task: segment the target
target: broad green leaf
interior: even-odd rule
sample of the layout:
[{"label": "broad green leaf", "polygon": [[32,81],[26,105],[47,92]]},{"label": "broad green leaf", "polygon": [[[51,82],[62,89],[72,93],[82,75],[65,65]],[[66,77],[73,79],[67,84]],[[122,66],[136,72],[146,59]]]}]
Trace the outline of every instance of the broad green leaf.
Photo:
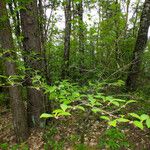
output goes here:
[{"label": "broad green leaf", "polygon": [[53,92],[58,88],[56,86],[50,86],[49,85],[48,90],[51,94]]},{"label": "broad green leaf", "polygon": [[119,99],[114,99],[114,101],[121,102],[125,102],[127,100]]},{"label": "broad green leaf", "polygon": [[142,121],[146,120],[150,117],[148,115],[144,114],[143,113],[140,117]]},{"label": "broad green leaf", "polygon": [[66,104],[61,104],[60,106],[63,111],[65,112],[68,107]]},{"label": "broad green leaf", "polygon": [[82,106],[75,106],[75,108],[85,111],[85,108]]},{"label": "broad green leaf", "polygon": [[139,121],[134,121],[133,123],[134,125],[142,130],[144,129],[143,123]]},{"label": "broad green leaf", "polygon": [[58,116],[67,116],[72,115],[68,112],[62,112],[57,115]]},{"label": "broad green leaf", "polygon": [[149,129],[150,127],[150,118],[149,118],[146,120],[146,124]]},{"label": "broad green leaf", "polygon": [[126,104],[138,102],[134,100],[129,100],[129,102],[128,100]]},{"label": "broad green leaf", "polygon": [[94,113],[101,112],[101,109],[96,107],[95,107],[91,109]]},{"label": "broad green leaf", "polygon": [[110,118],[107,116],[100,116],[100,118],[106,120],[110,121]]},{"label": "broad green leaf", "polygon": [[118,118],[117,121],[120,122],[129,122],[130,120],[123,118]]},{"label": "broad green leaf", "polygon": [[116,127],[117,123],[117,120],[112,120],[114,121],[110,121],[107,123],[111,126]]},{"label": "broad green leaf", "polygon": [[55,114],[57,114],[62,112],[64,110],[60,109],[57,109],[52,112]]},{"label": "broad green leaf", "polygon": [[140,116],[134,113],[129,113],[131,116],[141,120]]},{"label": "broad green leaf", "polygon": [[53,117],[53,115],[45,113],[44,113],[39,117],[42,118],[48,118]]},{"label": "broad green leaf", "polygon": [[114,105],[119,107],[119,103],[117,101],[113,101],[110,103],[114,104]]}]

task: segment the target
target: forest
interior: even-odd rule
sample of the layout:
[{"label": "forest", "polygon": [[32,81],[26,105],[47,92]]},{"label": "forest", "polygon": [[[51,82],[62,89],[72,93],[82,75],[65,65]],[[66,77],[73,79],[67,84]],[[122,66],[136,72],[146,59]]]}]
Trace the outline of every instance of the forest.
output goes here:
[{"label": "forest", "polygon": [[150,150],[150,0],[0,0],[0,150]]}]

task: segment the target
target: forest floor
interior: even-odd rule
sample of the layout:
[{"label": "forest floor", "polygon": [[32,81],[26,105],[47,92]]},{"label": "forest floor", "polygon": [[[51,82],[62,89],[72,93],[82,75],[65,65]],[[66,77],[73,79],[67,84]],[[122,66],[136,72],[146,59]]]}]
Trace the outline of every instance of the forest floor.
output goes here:
[{"label": "forest floor", "polygon": [[[128,150],[132,149],[137,150],[150,150],[150,130],[146,129],[143,131],[139,129],[132,126],[128,126],[128,127],[124,125],[120,128],[122,133],[121,134],[114,129],[114,131],[110,129],[109,130],[108,134],[105,134],[106,129],[108,129],[105,122],[101,122],[90,117],[87,123],[86,121],[86,126],[82,125],[82,118],[78,119],[76,118],[80,116],[73,116],[61,119],[51,123],[49,127],[45,131],[39,130],[31,130],[31,134],[26,143],[19,145],[16,144],[16,141],[12,127],[12,116],[9,109],[3,108],[5,107],[0,107],[0,150],[28,150],[27,146],[31,150],[68,150],[101,150],[99,149],[106,150],[118,150]],[[107,147],[105,144],[105,148],[98,147],[98,145],[102,146],[107,141]],[[81,140],[86,144],[80,144]],[[112,134],[116,134],[116,138],[114,135]]]}]

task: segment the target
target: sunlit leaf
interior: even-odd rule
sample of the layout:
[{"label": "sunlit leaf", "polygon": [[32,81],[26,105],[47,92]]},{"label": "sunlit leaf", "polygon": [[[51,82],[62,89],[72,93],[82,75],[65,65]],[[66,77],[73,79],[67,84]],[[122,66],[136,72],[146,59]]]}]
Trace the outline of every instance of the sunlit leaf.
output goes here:
[{"label": "sunlit leaf", "polygon": [[53,115],[45,113],[44,113],[39,117],[42,118],[48,118],[53,117]]},{"label": "sunlit leaf", "polygon": [[61,104],[60,106],[63,111],[67,111],[65,110],[69,107],[65,104]]},{"label": "sunlit leaf", "polygon": [[100,118],[106,120],[110,121],[110,118],[107,116],[100,116]]},{"label": "sunlit leaf", "polygon": [[111,126],[116,127],[117,123],[117,120],[112,120],[114,121],[110,121],[107,123]]},{"label": "sunlit leaf", "polygon": [[150,118],[149,118],[146,120],[146,124],[149,129],[150,127]]},{"label": "sunlit leaf", "polygon": [[118,118],[117,121],[120,122],[129,122],[130,120],[123,118]]},{"label": "sunlit leaf", "polygon": [[133,123],[134,125],[142,130],[144,129],[143,123],[139,121],[134,121]]},{"label": "sunlit leaf", "polygon": [[129,113],[131,116],[141,120],[140,116],[134,113]]},{"label": "sunlit leaf", "polygon": [[150,117],[148,115],[144,114],[143,113],[140,117],[142,121],[146,120]]}]

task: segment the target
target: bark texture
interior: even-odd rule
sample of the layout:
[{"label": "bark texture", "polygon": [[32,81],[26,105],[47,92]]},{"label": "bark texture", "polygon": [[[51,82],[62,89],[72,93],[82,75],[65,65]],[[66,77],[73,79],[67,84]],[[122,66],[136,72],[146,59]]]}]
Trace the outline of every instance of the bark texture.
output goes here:
[{"label": "bark texture", "polygon": [[146,45],[148,38],[148,31],[150,24],[150,0],[145,0],[143,7],[142,13],[140,21],[140,25],[136,42],[135,47],[133,52],[132,63],[130,67],[128,76],[126,82],[126,86],[128,90],[136,90],[138,86],[138,79],[140,71],[141,62],[141,58],[143,53],[146,46]]},{"label": "bark texture", "polygon": [[71,27],[71,0],[67,0],[64,2],[66,2],[65,6],[64,10],[65,8],[65,31],[64,46],[64,58],[63,56],[64,60],[64,63],[62,69],[63,67],[62,74],[62,78],[65,79],[68,75],[69,77],[69,61],[70,47],[70,43]]},{"label": "bark texture", "polygon": [[79,36],[79,46],[80,60],[79,59],[80,70],[79,71],[81,76],[83,73],[85,68],[84,67],[84,42],[85,44],[84,35],[84,30],[83,15],[83,1],[82,0],[78,3],[80,4],[77,4],[78,16],[79,22],[78,20],[79,28],[79,34],[78,32]]},{"label": "bark texture", "polygon": [[[14,48],[12,36],[11,29],[8,17],[6,6],[4,0],[0,0],[0,39],[1,49],[4,51],[8,51],[6,54],[4,59],[5,61],[4,66],[5,64],[5,71],[8,76],[11,76],[16,75],[16,69],[15,64],[12,59],[16,58],[14,57],[13,56],[13,52]],[[18,85],[10,85],[9,88],[10,99],[11,107],[13,118],[13,124],[15,132],[18,142],[22,142],[27,139],[28,135],[27,118],[25,108],[22,100],[20,88],[22,88]]]},{"label": "bark texture", "polygon": [[29,126],[33,127],[34,126],[39,127],[44,126],[45,123],[40,119],[40,115],[44,112],[45,112],[45,97],[42,90],[38,90],[34,88],[31,88],[32,84],[32,80],[31,79],[35,74],[36,71],[42,75],[44,74],[45,69],[43,65],[42,49],[42,45],[40,35],[38,20],[38,10],[37,1],[35,0],[31,0],[33,1],[29,1],[22,4],[25,9],[23,9],[20,11],[21,21],[22,32],[24,37],[23,41],[23,45],[25,54],[25,62],[26,68],[29,68],[30,70],[26,72],[26,81],[28,88],[27,87],[28,99],[27,107],[28,109],[28,122]]}]

